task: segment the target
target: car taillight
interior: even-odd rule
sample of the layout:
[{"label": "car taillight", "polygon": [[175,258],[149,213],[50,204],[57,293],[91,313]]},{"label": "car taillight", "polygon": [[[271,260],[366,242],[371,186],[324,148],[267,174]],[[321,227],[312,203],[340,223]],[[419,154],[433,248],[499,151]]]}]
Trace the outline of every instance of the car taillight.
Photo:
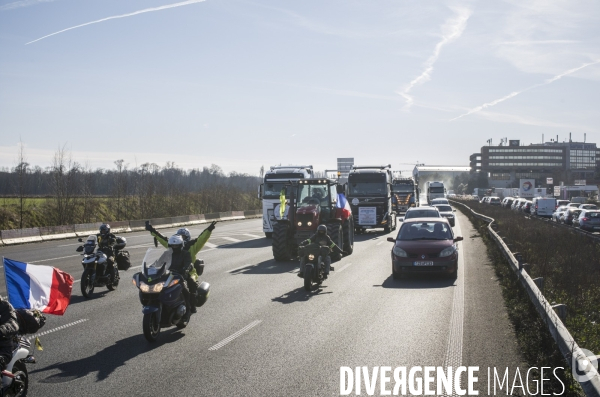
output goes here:
[{"label": "car taillight", "polygon": [[587,221],[590,219],[585,217],[580,220],[582,221]]}]

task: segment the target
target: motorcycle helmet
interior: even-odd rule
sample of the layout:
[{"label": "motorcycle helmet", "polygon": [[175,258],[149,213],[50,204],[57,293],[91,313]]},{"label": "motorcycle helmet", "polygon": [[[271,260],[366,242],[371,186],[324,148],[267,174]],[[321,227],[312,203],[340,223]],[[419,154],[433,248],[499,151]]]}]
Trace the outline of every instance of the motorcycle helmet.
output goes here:
[{"label": "motorcycle helmet", "polygon": [[110,233],[110,225],[108,224],[102,224],[99,229],[101,235],[105,235],[109,233]]},{"label": "motorcycle helmet", "polygon": [[183,238],[179,234],[175,234],[168,239],[168,246],[173,249],[174,253],[180,251],[183,247],[184,242]]},{"label": "motorcycle helmet", "polygon": [[319,236],[323,236],[327,235],[327,229],[326,225],[319,225],[317,229],[317,233]]},{"label": "motorcycle helmet", "polygon": [[181,228],[177,230],[176,234],[181,236],[185,242],[189,241],[191,239],[191,235],[188,229],[186,228]]}]

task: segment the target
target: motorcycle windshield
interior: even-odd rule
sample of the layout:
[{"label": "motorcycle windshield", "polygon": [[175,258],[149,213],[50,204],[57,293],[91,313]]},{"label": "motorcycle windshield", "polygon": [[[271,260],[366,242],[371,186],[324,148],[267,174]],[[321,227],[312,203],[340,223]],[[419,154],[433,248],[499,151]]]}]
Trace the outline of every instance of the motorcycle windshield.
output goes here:
[{"label": "motorcycle windshield", "polygon": [[172,249],[170,248],[166,250],[162,248],[149,248],[147,251],[143,260],[143,264],[142,266],[147,277],[148,276],[156,276],[170,268],[172,256]]},{"label": "motorcycle windshield", "polygon": [[84,245],[84,253],[88,255],[93,254],[95,248],[97,243],[97,236],[95,235],[90,235],[87,239]]}]

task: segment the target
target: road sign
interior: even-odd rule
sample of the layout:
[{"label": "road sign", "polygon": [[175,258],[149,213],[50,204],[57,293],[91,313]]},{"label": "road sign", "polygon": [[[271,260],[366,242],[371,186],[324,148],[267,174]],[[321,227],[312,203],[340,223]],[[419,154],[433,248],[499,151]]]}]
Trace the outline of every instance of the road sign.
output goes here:
[{"label": "road sign", "polygon": [[554,189],[554,196],[556,197],[560,197],[560,186],[555,186]]},{"label": "road sign", "polygon": [[548,185],[552,185],[553,183],[553,178],[546,178],[546,182]]},{"label": "road sign", "polygon": [[586,184],[586,180],[575,180],[574,183],[575,186],[585,186]]}]

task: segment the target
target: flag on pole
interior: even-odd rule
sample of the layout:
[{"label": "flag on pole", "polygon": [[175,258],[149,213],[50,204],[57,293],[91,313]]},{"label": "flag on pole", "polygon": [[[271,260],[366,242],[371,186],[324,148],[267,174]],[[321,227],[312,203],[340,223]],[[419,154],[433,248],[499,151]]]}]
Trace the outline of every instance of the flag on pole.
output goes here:
[{"label": "flag on pole", "polygon": [[63,315],[70,301],[73,282],[73,277],[69,274],[51,266],[34,265],[5,258],[3,260],[6,284],[9,302],[17,309],[36,309],[48,314]]},{"label": "flag on pole", "polygon": [[339,193],[338,195],[338,199],[336,205],[337,208],[341,210],[342,214],[344,215],[343,218],[346,218],[351,215],[351,208],[348,202],[343,193]]}]

